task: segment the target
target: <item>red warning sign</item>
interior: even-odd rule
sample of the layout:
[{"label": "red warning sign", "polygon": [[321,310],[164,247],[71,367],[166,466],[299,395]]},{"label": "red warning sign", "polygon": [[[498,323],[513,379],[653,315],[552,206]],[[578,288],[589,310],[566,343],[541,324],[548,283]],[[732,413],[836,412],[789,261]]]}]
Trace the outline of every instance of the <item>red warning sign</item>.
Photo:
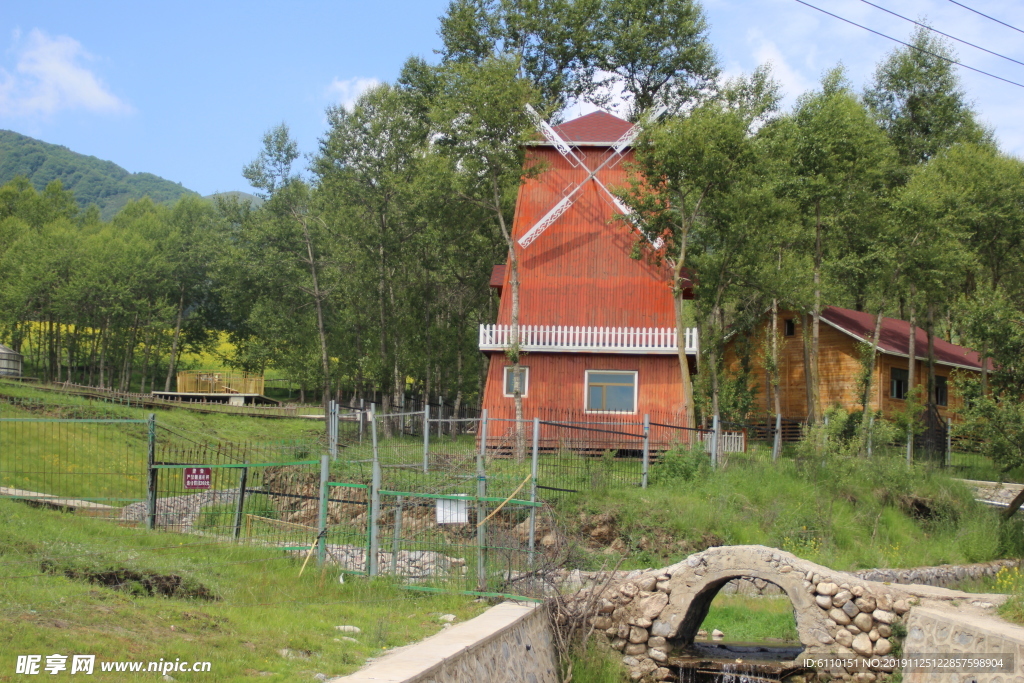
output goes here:
[{"label": "red warning sign", "polygon": [[184,469],[184,489],[209,489],[211,485],[211,468],[207,467],[189,467]]}]

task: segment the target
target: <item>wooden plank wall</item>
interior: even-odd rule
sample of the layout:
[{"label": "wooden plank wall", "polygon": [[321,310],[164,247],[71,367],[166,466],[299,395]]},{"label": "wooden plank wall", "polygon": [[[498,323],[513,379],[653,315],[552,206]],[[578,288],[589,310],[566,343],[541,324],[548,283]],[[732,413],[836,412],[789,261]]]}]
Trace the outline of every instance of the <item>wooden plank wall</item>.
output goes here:
[{"label": "wooden plank wall", "polygon": [[[609,197],[592,180],[583,188],[567,211],[525,249],[516,246],[520,259],[521,324],[630,327],[676,327],[670,268],[630,257],[639,235],[627,224],[613,218],[617,211]],[[586,179],[587,171],[581,166],[573,168],[552,147],[537,147],[529,150],[530,161],[544,164],[545,170],[535,178],[528,179],[519,190],[513,229],[514,238],[518,239],[548,212],[567,192]],[[626,166],[631,160],[631,150],[620,163],[599,173],[602,182],[611,189],[625,185],[627,178]],[[581,147],[576,150],[588,167],[595,168],[612,152],[606,147]],[[507,268],[497,323],[509,325],[511,317],[510,270]]]},{"label": "wooden plank wall", "polygon": [[[530,368],[528,395],[523,398],[525,416],[531,420],[535,413],[545,419],[556,410],[584,412],[585,370],[630,370],[638,372],[638,409],[636,414],[653,413],[663,414],[674,413],[682,415],[682,382],[678,359],[676,355],[654,356],[622,354],[608,354],[532,353],[523,355],[522,365]],[[483,403],[493,416],[514,409],[514,398],[503,396],[503,368],[510,364],[503,354],[492,354]]]},{"label": "wooden plank wall", "polygon": [[[850,411],[859,410],[861,406],[856,384],[860,371],[860,360],[856,340],[822,321],[819,342],[820,355],[819,364],[821,403],[824,409],[837,403]],[[780,354],[780,391],[783,416],[789,419],[806,420],[807,408],[802,332],[799,315],[781,311],[779,316]],[[871,407],[877,410],[880,405],[884,416],[890,416],[905,407],[905,401],[890,397],[890,368],[909,368],[908,359],[879,352],[876,366]],[[756,388],[755,412],[771,414],[775,411],[760,349],[768,349],[765,341],[768,329],[767,318],[758,328],[752,361],[752,383]],[[939,413],[944,419],[962,402],[950,385],[949,407],[939,407]],[[927,380],[927,361],[917,360],[915,385],[925,387]],[[735,372],[739,367],[734,344],[729,344],[726,354],[726,364]],[[795,335],[784,337],[784,322],[787,317],[795,320]],[[936,375],[948,378],[955,369],[936,364]]]}]

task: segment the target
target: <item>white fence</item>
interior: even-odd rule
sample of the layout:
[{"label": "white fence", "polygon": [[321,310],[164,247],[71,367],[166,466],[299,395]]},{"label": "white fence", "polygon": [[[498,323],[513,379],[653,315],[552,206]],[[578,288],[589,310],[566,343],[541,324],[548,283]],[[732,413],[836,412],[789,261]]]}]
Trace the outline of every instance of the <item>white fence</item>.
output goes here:
[{"label": "white fence", "polygon": [[[677,332],[676,328],[596,327],[532,325],[521,325],[519,329],[520,347],[522,351],[543,352],[591,352],[637,354],[678,354]],[[503,350],[511,344],[511,325],[485,325],[479,327],[479,350]],[[692,355],[698,353],[698,340],[696,328],[687,328],[685,332],[685,352]]]}]

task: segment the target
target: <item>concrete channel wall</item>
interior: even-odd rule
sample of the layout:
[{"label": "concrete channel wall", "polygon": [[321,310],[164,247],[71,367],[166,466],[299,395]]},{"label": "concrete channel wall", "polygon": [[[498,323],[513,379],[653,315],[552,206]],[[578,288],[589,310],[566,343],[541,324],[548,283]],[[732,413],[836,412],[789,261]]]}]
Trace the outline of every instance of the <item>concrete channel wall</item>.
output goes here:
[{"label": "concrete channel wall", "polygon": [[[904,642],[902,655],[905,659],[923,662],[930,660],[947,660],[935,662],[941,665],[950,665],[949,673],[942,673],[942,669],[918,670],[904,669],[903,681],[910,683],[1024,683],[1024,628],[992,617],[923,607],[913,607],[906,618],[907,635]],[[953,658],[968,658],[1001,661],[1009,671],[999,671],[990,666],[968,671],[957,665]]]},{"label": "concrete channel wall", "polygon": [[486,682],[517,683],[558,683],[558,663],[546,608],[540,606],[503,603],[492,608],[476,618],[454,626],[420,642],[397,650],[348,676],[332,679],[330,683],[478,683]]}]

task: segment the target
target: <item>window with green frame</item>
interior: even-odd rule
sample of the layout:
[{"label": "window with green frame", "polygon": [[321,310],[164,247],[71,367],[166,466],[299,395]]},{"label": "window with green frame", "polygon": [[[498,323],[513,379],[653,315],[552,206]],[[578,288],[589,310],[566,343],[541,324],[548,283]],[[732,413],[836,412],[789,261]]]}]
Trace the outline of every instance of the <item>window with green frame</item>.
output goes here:
[{"label": "window with green frame", "polygon": [[637,371],[619,371],[587,370],[586,375],[586,410],[596,412],[635,412],[637,396]]}]

